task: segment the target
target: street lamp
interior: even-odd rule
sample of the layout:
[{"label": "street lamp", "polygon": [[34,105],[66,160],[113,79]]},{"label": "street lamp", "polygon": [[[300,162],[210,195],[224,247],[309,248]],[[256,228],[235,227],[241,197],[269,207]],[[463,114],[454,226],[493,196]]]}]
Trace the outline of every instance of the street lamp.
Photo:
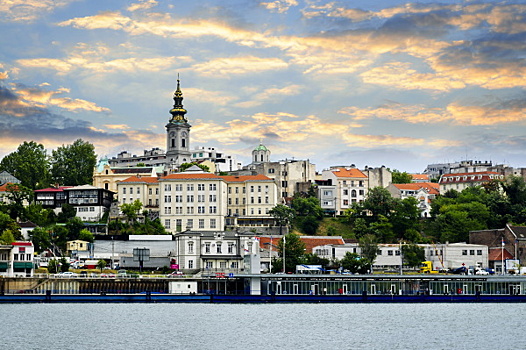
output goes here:
[{"label": "street lamp", "polygon": [[283,237],[283,272],[285,275],[286,271],[285,255],[286,253],[286,239],[284,235]]}]

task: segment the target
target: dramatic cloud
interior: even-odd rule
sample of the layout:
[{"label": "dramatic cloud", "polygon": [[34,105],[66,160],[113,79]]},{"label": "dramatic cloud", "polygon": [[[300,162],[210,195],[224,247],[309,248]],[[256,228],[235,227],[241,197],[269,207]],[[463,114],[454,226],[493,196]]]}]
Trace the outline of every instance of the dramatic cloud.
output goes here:
[{"label": "dramatic cloud", "polygon": [[141,10],[147,10],[154,7],[158,5],[158,2],[155,0],[143,0],[139,2],[131,4],[127,9],[127,10],[131,12]]},{"label": "dramatic cloud", "polygon": [[53,11],[57,8],[63,7],[76,0],[6,0],[4,1],[0,1],[0,21],[26,22],[34,20],[48,13]]},{"label": "dramatic cloud", "polygon": [[277,1],[267,2],[261,2],[260,5],[272,11],[274,11],[278,13],[284,13],[288,11],[292,6],[297,6],[298,2],[295,0],[275,0]]}]

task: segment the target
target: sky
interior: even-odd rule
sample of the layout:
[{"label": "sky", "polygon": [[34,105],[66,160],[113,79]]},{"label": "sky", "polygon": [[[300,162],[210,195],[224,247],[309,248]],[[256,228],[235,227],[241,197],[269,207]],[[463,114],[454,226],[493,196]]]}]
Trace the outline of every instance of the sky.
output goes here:
[{"label": "sky", "polygon": [[199,0],[135,0],[0,0],[0,158],[16,150],[20,142],[33,140],[44,145],[48,151],[81,138],[95,145],[96,155],[112,157],[125,150],[137,154],[155,147],[166,149],[166,126],[179,76],[191,132],[190,147],[214,147],[246,164],[250,163],[251,151],[261,142],[271,150],[271,160],[308,159],[320,171],[331,166],[355,164],[358,168],[384,166],[401,171],[422,172],[428,164],[475,160],[526,168],[526,5],[525,1],[439,1],[357,0],[338,1],[298,0]]}]

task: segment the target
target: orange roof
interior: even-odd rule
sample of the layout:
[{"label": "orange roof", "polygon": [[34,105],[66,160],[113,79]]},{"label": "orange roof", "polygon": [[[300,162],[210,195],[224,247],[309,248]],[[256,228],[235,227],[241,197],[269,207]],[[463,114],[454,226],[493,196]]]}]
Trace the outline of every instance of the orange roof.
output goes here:
[{"label": "orange roof", "polygon": [[338,177],[355,178],[367,178],[367,177],[363,172],[356,168],[339,168],[332,171],[334,175]]},{"label": "orange roof", "polygon": [[422,183],[418,183],[398,184],[393,184],[395,187],[401,190],[412,190],[416,191],[420,189],[420,188],[424,188],[427,189],[430,194],[439,194],[439,183],[423,182]]},{"label": "orange roof", "polygon": [[491,261],[500,261],[508,259],[513,259],[513,257],[506,249],[496,248],[491,248],[489,249],[488,260]]},{"label": "orange roof", "polygon": [[[344,240],[340,237],[308,236],[298,236],[305,244],[307,253],[312,253],[314,247],[318,246],[335,244],[337,245],[341,245],[345,244]],[[282,236],[265,236],[261,235],[263,236],[259,236],[260,246],[261,248],[276,251],[277,249],[278,243],[282,238]],[[275,246],[273,248],[271,244]]]},{"label": "orange roof", "polygon": [[227,182],[236,182],[253,181],[272,180],[272,179],[266,176],[261,174],[256,175],[233,176],[219,176],[222,178]]},{"label": "orange roof", "polygon": [[220,177],[214,174],[210,173],[174,173],[176,174],[171,174],[163,177],[160,179],[182,179],[180,180],[189,179],[220,179]]},{"label": "orange roof", "polygon": [[427,174],[411,174],[411,175],[414,181],[415,180],[429,180],[429,175]]},{"label": "orange roof", "polygon": [[142,177],[132,176],[120,182],[130,182],[134,183],[139,182],[152,183],[156,183],[158,182],[158,178],[156,177]]}]

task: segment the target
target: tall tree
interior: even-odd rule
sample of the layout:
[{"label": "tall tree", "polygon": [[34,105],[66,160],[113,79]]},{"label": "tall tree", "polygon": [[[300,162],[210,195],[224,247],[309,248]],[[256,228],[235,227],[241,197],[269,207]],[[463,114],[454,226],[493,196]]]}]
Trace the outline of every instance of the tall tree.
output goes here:
[{"label": "tall tree", "polygon": [[368,260],[361,257],[356,253],[346,252],[345,256],[339,261],[343,269],[347,270],[352,273],[356,273],[363,274],[367,273],[370,264]]},{"label": "tall tree", "polygon": [[408,244],[402,244],[402,255],[404,264],[411,267],[415,267],[419,266],[425,259],[425,252],[423,248],[413,243]]},{"label": "tall tree", "polygon": [[378,242],[377,237],[371,234],[367,234],[359,239],[359,245],[361,249],[361,257],[366,260],[370,270],[371,270],[372,265],[376,259],[378,251]]},{"label": "tall tree", "polygon": [[51,173],[52,181],[62,185],[71,186],[90,184],[93,182],[93,170],[96,164],[97,158],[92,144],[81,139],[77,139],[73,144],[59,147],[52,152],[51,163]]},{"label": "tall tree", "polygon": [[279,204],[272,208],[269,212],[269,214],[276,219],[278,226],[279,224],[280,230],[280,235],[282,232],[282,228],[283,226],[287,226],[290,224],[294,217],[294,210],[287,206],[285,205]]},{"label": "tall tree", "polygon": [[395,169],[391,172],[392,176],[392,183],[395,184],[402,184],[411,183],[412,181],[412,176],[406,172],[401,172]]},{"label": "tall tree", "polygon": [[49,161],[44,146],[33,141],[29,142],[25,141],[18,146],[17,150],[4,157],[0,163],[0,170],[4,170],[20,180],[22,185],[33,190],[46,187],[49,183]]},{"label": "tall tree", "polygon": [[295,271],[296,265],[304,263],[305,247],[306,249],[305,243],[300,239],[298,235],[290,233],[283,237],[283,239],[278,242],[278,253],[281,258],[281,266],[278,261],[275,267],[282,266],[283,258],[285,252],[285,263],[286,267],[284,272],[291,272]]}]

